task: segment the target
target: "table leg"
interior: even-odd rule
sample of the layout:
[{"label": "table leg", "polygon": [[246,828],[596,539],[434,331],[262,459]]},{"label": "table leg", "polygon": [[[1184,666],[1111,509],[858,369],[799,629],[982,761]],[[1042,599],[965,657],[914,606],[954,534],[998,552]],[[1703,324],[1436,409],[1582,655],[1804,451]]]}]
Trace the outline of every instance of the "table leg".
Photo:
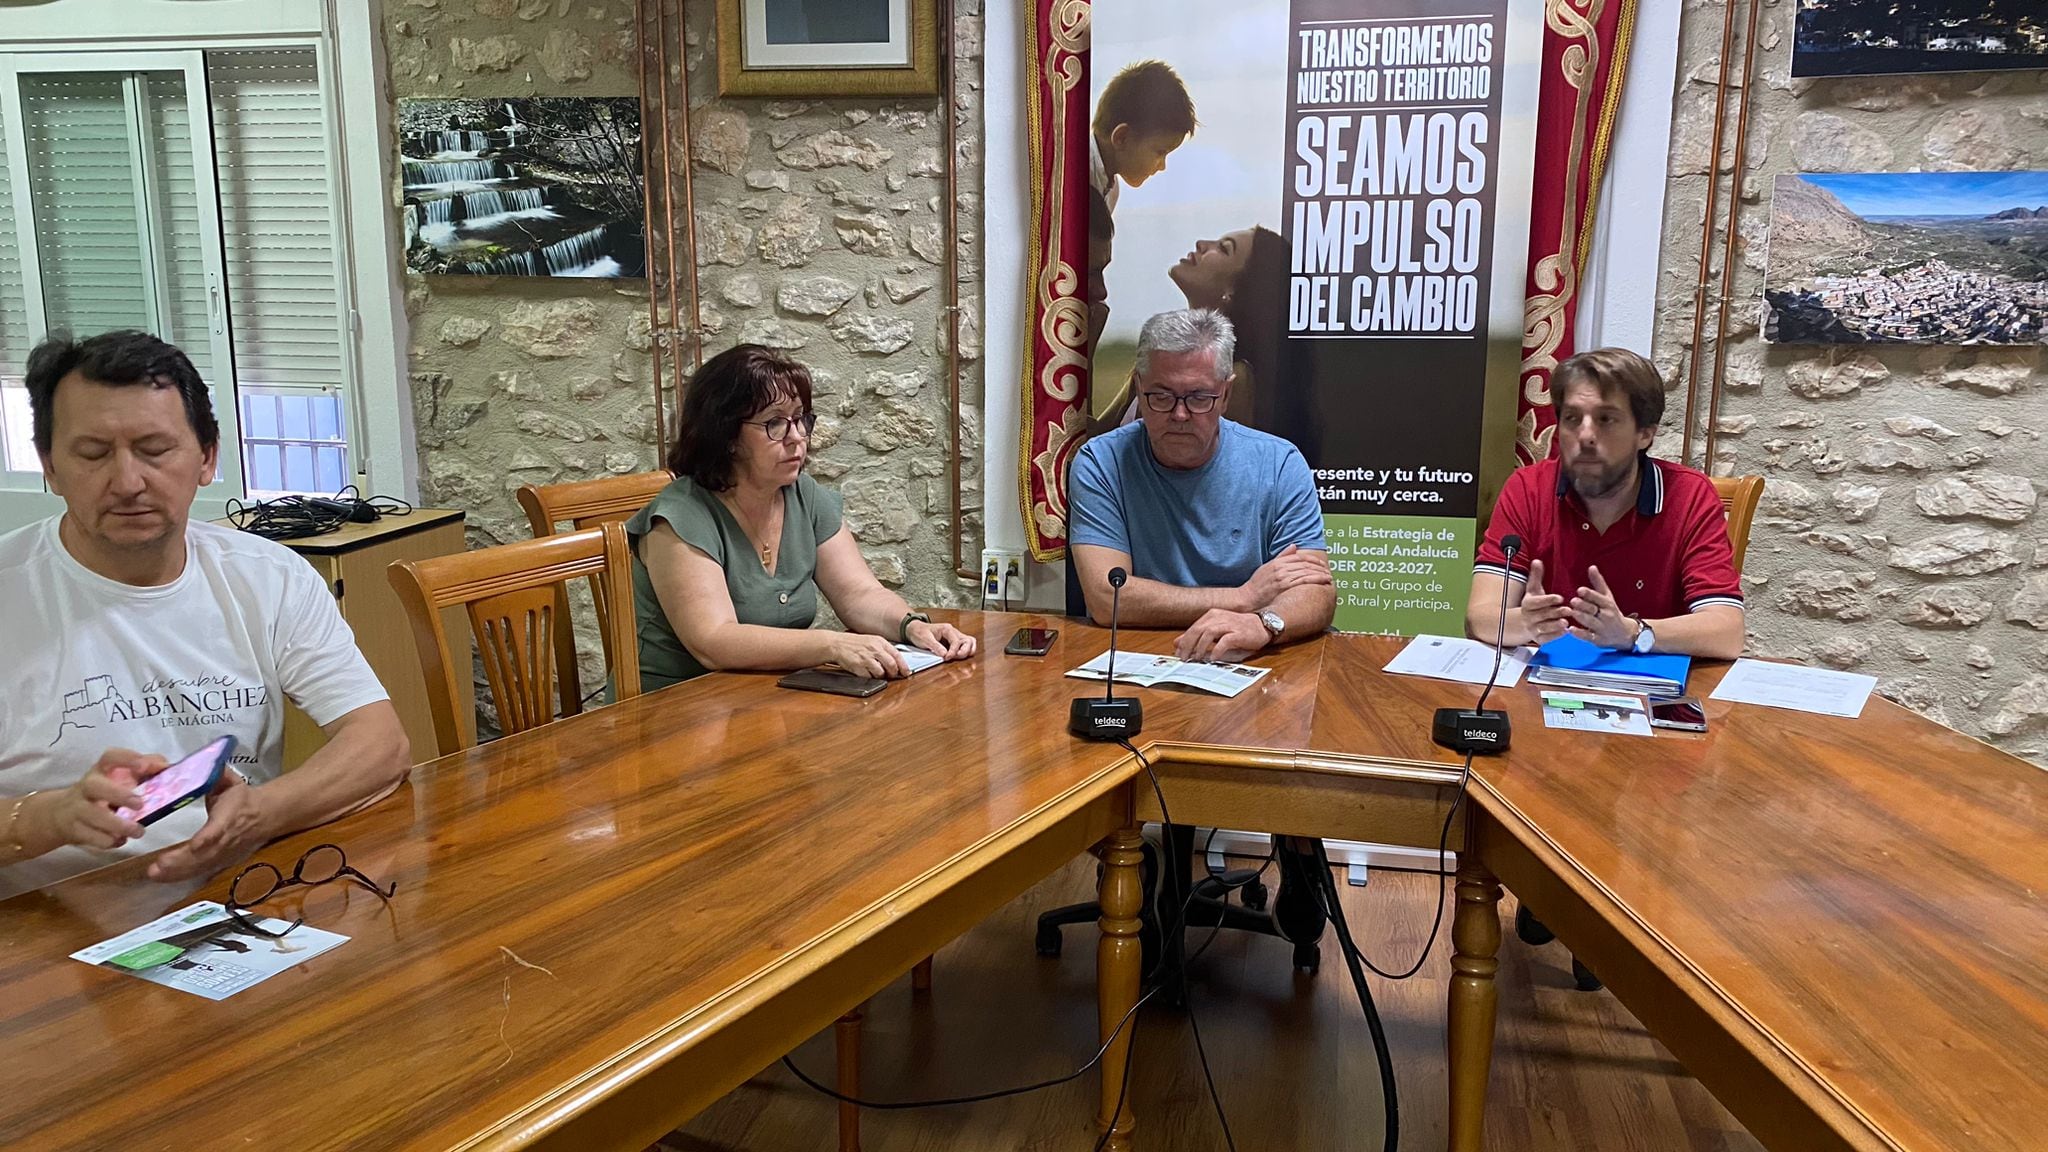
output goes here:
[{"label": "table leg", "polygon": [[1473,851],[1462,852],[1457,875],[1448,1033],[1450,1152],[1481,1152],[1482,1126],[1494,1037],[1497,1000],[1496,974],[1501,936],[1498,908],[1502,888]]},{"label": "table leg", "polygon": [[[1103,864],[1099,893],[1101,935],[1098,945],[1098,1039],[1106,1042],[1138,1000],[1141,980],[1142,842],[1140,830],[1134,826],[1119,830],[1105,841],[1101,853]],[[1112,1129],[1104,1152],[1130,1152],[1135,1123],[1132,1102],[1124,1094],[1130,1046],[1137,1023],[1135,1018],[1123,1028],[1101,1062],[1098,1131]]]}]

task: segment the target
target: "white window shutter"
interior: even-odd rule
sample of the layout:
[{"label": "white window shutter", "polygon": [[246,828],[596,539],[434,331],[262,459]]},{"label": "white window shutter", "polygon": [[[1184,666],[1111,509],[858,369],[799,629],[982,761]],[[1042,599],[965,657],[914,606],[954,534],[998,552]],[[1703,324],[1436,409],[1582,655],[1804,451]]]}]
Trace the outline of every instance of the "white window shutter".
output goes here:
[{"label": "white window shutter", "polygon": [[339,390],[345,385],[344,324],[337,275],[335,209],[331,189],[328,141],[316,53],[310,48],[208,51],[207,69],[214,110],[215,149],[238,384],[247,389]]},{"label": "white window shutter", "polygon": [[8,149],[16,144],[7,139],[5,123],[0,123],[0,379],[17,379],[24,372],[27,356],[39,334],[29,332],[20,248],[16,234],[13,198],[8,177]]}]

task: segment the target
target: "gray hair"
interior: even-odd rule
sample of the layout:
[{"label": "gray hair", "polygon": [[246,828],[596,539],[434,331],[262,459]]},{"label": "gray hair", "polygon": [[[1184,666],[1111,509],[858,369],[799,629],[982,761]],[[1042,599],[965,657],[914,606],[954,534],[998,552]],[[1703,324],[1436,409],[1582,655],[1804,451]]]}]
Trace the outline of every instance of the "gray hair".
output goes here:
[{"label": "gray hair", "polygon": [[1235,332],[1231,321],[1219,311],[1206,308],[1191,308],[1164,312],[1154,315],[1144,322],[1139,333],[1135,369],[1140,378],[1149,376],[1151,353],[1156,352],[1183,353],[1214,348],[1216,381],[1223,384],[1232,375],[1235,347]]}]

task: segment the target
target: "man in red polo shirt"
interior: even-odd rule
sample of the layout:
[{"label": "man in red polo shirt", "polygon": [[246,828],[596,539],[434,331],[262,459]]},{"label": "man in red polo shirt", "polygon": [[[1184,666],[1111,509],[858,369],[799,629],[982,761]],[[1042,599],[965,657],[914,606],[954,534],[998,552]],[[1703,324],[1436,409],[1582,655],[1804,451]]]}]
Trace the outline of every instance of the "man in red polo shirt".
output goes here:
[{"label": "man in red polo shirt", "polygon": [[[1506,644],[1547,643],[1567,631],[1604,648],[1734,659],[1743,649],[1745,616],[1723,508],[1709,478],[1697,470],[1647,455],[1664,408],[1664,387],[1652,365],[1634,352],[1608,347],[1571,356],[1552,373],[1558,451],[1553,457],[1513,472],[1500,495],[1477,558],[1467,610],[1468,634],[1492,641],[1506,581]],[[1501,544],[1510,533],[1522,537],[1522,549],[1509,561]]]}]

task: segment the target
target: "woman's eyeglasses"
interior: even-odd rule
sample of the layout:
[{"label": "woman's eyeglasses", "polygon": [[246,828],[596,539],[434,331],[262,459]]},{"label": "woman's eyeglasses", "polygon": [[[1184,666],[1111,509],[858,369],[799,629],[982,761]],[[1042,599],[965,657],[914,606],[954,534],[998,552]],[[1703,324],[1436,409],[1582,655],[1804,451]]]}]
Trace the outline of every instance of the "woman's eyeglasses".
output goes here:
[{"label": "woman's eyeglasses", "polygon": [[809,438],[815,429],[819,418],[813,413],[808,412],[795,419],[784,417],[772,417],[763,421],[746,421],[745,423],[762,427],[767,438],[776,442],[786,441],[792,432],[800,428],[805,439]]},{"label": "woman's eyeglasses", "polygon": [[288,877],[269,862],[258,862],[247,867],[232,881],[226,911],[243,931],[271,938],[282,937],[303,923],[302,917],[281,932],[261,927],[242,913],[285,889],[296,886],[318,886],[344,878],[350,879],[386,900],[394,894],[396,885],[381,886],[360,871],[348,865],[345,853],[339,846],[330,843],[315,846],[301,856]]},{"label": "woman's eyeglasses", "polygon": [[1142,394],[1145,405],[1155,413],[1170,413],[1179,405],[1184,404],[1191,415],[1206,414],[1213,410],[1220,397],[1216,394],[1198,393],[1179,395],[1165,391],[1147,391]]}]

